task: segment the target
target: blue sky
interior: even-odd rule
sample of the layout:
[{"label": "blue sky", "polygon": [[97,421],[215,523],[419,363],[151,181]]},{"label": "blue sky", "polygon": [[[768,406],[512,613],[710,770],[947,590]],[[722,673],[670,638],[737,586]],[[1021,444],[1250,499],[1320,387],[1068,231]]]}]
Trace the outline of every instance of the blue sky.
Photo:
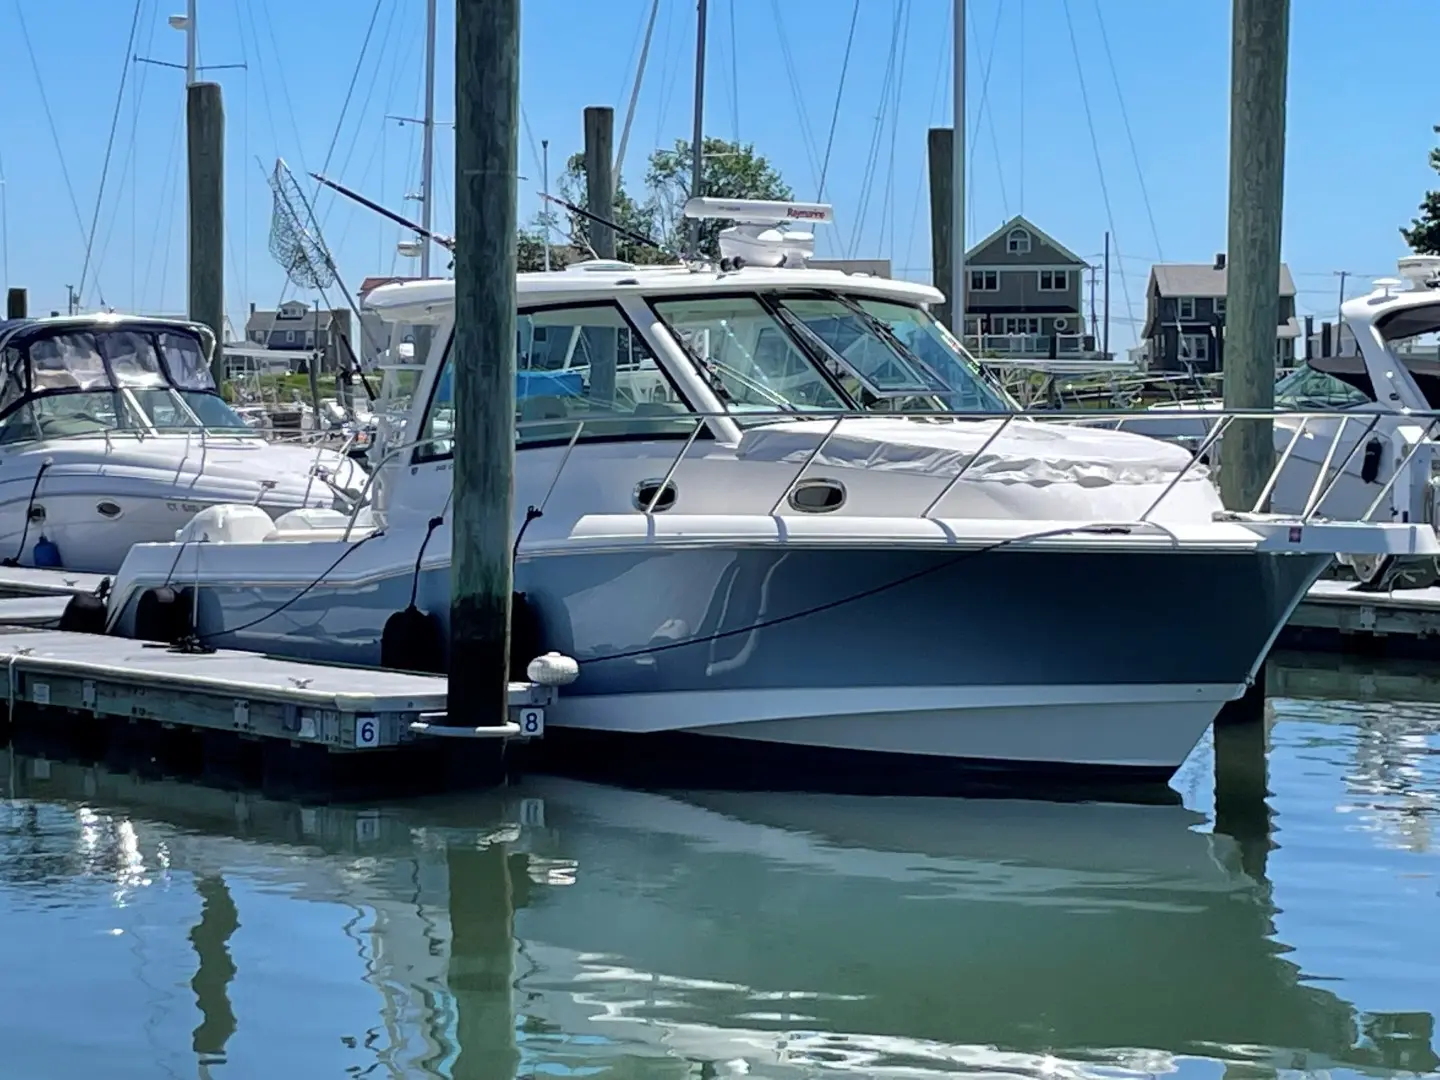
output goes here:
[{"label": "blue sky", "polygon": [[[969,0],[968,71],[970,149],[969,234],[977,239],[1017,212],[1095,263],[1111,229],[1113,344],[1131,344],[1152,261],[1208,261],[1225,248],[1230,4],[1222,0]],[[184,36],[165,24],[182,0],[140,0],[135,46],[126,49],[136,6],[129,0],[0,1],[0,28],[11,48],[4,71],[5,284],[29,286],[33,311],[65,307],[66,285],[84,283],[82,306],[179,313],[185,306],[183,72],[129,64],[123,96],[117,95],[129,53],[182,62]],[[838,220],[819,234],[821,254],[891,258],[898,276],[926,279],[930,262],[923,157],[927,127],[951,123],[949,0],[862,0],[838,115],[835,107],[853,0],[710,0],[707,132],[756,144],[803,198],[814,198],[832,116],[836,125],[826,193]],[[200,0],[201,63],[247,65],[209,73],[224,86],[227,111],[227,308],[238,324],[249,301],[265,308],[292,294],[266,247],[272,199],[263,174],[282,155],[297,173],[319,168],[397,210],[419,177],[419,128],[384,118],[421,114],[425,0]],[[1403,43],[1440,40],[1440,7],[1431,0],[1293,0],[1283,254],[1296,275],[1301,313],[1332,314],[1344,269],[1354,290],[1391,270],[1422,192],[1440,181],[1425,162],[1440,112],[1432,65]],[[549,140],[553,174],[581,144],[583,107],[609,103],[622,122],[650,0],[523,0],[521,220],[536,213],[540,140]],[[691,131],[695,6],[691,0],[663,0],[624,171],[638,188],[648,152]],[[352,286],[367,274],[404,272],[414,264],[394,254],[398,230],[327,193],[317,199],[327,239]],[[437,117],[453,117],[453,0],[441,0]],[[437,135],[436,227],[449,229],[454,185],[451,131]],[[113,120],[115,135],[98,216],[95,209]]]}]

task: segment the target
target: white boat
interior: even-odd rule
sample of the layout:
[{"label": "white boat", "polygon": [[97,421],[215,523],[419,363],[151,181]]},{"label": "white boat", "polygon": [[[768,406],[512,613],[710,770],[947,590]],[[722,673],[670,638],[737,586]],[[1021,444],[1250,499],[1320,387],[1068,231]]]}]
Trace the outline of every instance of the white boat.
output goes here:
[{"label": "white boat", "polygon": [[[598,737],[612,754],[717,766],[727,783],[797,782],[816,769],[831,783],[888,784],[909,770],[916,785],[943,787],[970,768],[1165,779],[1180,765],[1224,703],[1242,695],[1280,629],[1335,551],[1437,552],[1429,527],[1324,523],[1225,514],[1208,474],[1183,448],[1134,434],[1050,422],[1016,412],[926,309],[941,296],[928,286],[804,267],[814,237],[768,228],[779,217],[828,213],[828,208],[725,202],[752,265],[635,267],[606,264],[519,276],[515,582],[538,622],[541,647],[576,657],[582,674],[549,715],[544,753],[587,760]],[[135,621],[141,595],[175,580],[199,588],[198,632],[209,644],[356,664],[396,664],[381,648],[384,624],[411,599],[448,627],[450,530],[428,524],[448,514],[451,478],[453,281],[419,281],[376,288],[367,303],[386,319],[437,328],[405,429],[411,444],[383,448],[361,524],[314,513],[296,529],[247,506],[200,514],[175,543],[138,546],[128,556],[108,601],[109,632],[151,638],[157,628]],[[435,641],[426,660],[444,664],[445,642]]]},{"label": "white boat", "polygon": [[[1417,502],[1409,503],[1396,498],[1405,492],[1386,485],[1419,442],[1434,442],[1439,424],[1430,418],[1440,404],[1440,389],[1435,362],[1408,352],[1401,346],[1440,331],[1440,257],[1411,255],[1398,260],[1398,277],[1378,280],[1370,294],[1347,301],[1341,308],[1342,321],[1352,333],[1356,351],[1342,356],[1311,358],[1275,386],[1276,408],[1293,414],[1274,421],[1275,448],[1283,458],[1270,499],[1274,511],[1293,514],[1309,511],[1337,519],[1422,520],[1434,522],[1433,487],[1416,488]],[[1118,427],[1198,447],[1210,437],[1225,407],[1219,400],[1157,406],[1155,416],[1112,421]],[[1395,560],[1351,559],[1361,577],[1377,582],[1383,574],[1398,569]],[[1438,575],[1432,559],[1418,575],[1413,559],[1407,573],[1396,584],[1430,585]],[[1217,462],[1219,434],[1210,444],[1207,458]]]},{"label": "white boat", "polygon": [[276,515],[303,507],[330,507],[336,502],[332,484],[345,489],[363,487],[364,473],[333,451],[270,444],[223,400],[214,386],[207,358],[212,344],[199,326],[179,321],[101,314],[0,322],[0,556],[12,564],[54,566],[84,572],[113,573],[133,543],[170,540],[199,511],[214,504],[253,503]]}]

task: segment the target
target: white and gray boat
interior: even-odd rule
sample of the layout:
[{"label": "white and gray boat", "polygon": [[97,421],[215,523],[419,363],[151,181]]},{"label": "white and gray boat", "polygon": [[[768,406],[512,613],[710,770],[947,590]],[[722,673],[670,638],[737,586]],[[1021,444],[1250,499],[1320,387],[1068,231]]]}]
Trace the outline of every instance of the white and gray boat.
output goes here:
[{"label": "white and gray boat", "polygon": [[[581,675],[547,716],[546,754],[589,753],[598,738],[605,757],[718,768],[727,784],[801,783],[816,771],[831,785],[938,787],[973,768],[1165,779],[1180,765],[1224,703],[1241,696],[1289,616],[1336,551],[1430,553],[1440,550],[1429,526],[1324,522],[1225,513],[1205,468],[1172,443],[1020,413],[926,309],[942,297],[924,285],[806,267],[814,237],[773,227],[778,220],[828,215],[828,208],[728,203],[698,209],[742,220],[723,240],[749,262],[644,268],[599,262],[519,277],[515,574],[546,648],[577,658]],[[449,611],[450,530],[427,525],[448,512],[456,425],[451,388],[454,282],[434,280],[377,287],[366,302],[386,320],[435,328],[402,445],[379,449],[372,498],[353,515],[311,513],[278,526],[257,507],[209,509],[169,543],[137,546],[125,560],[108,601],[108,631],[146,636],[135,615],[145,591],[176,584],[198,588],[198,631],[210,644],[361,665],[382,664],[382,627],[411,599],[443,622]]]},{"label": "white and gray boat", "polygon": [[270,443],[225,403],[212,378],[209,359],[215,344],[207,329],[185,321],[100,314],[0,321],[0,556],[11,563],[99,573],[115,572],[132,544],[168,540],[198,512],[213,505],[251,503],[274,515],[304,508],[327,508],[335,505],[335,486],[352,491],[364,485],[363,471],[331,449]]}]

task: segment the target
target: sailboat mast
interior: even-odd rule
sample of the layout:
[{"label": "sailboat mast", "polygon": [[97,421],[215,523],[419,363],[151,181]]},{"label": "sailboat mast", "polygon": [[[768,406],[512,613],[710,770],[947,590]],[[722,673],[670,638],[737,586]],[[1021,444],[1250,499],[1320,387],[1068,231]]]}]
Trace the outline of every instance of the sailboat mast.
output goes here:
[{"label": "sailboat mast", "polygon": [[966,65],[965,0],[954,0],[953,34],[954,38],[953,89],[952,185],[951,234],[953,249],[951,262],[953,267],[951,304],[952,330],[957,339],[964,342],[967,274],[965,269],[966,139]]},{"label": "sailboat mast", "polygon": [[[703,132],[707,7],[707,0],[698,0],[693,133],[692,138],[691,197],[703,196]],[[692,256],[698,255],[700,223],[697,219],[690,222],[689,245]]]},{"label": "sailboat mast", "polygon": [[[425,79],[425,102],[422,143],[421,224],[428,234],[432,229],[433,182],[435,113],[435,56],[437,29],[437,0],[427,0]],[[422,277],[430,278],[431,252],[432,242],[427,238],[422,241],[420,271]]]},{"label": "sailboat mast", "polygon": [[197,17],[197,0],[187,0],[186,20],[185,24],[186,46],[186,77],[187,87],[195,84],[198,80],[198,40]]}]

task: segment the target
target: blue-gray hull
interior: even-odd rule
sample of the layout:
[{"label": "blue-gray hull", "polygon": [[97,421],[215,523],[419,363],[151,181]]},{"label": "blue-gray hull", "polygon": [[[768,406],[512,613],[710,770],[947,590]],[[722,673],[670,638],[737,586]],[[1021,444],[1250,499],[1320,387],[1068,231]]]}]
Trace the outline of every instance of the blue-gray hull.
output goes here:
[{"label": "blue-gray hull", "polygon": [[[566,696],[817,687],[952,686],[962,687],[1241,684],[1257,669],[1276,633],[1328,560],[1320,555],[1189,552],[1064,553],[1017,550],[961,551],[938,549],[844,550],[698,547],[625,553],[580,553],[519,561],[515,582],[539,622],[539,651],[556,650],[578,659],[582,675]],[[200,628],[216,646],[360,665],[381,665],[381,631],[387,617],[408,605],[412,575],[404,573],[359,588],[317,587],[297,599],[295,586],[206,587],[201,593]],[[449,572],[443,567],[422,573],[416,603],[448,624]]]}]

